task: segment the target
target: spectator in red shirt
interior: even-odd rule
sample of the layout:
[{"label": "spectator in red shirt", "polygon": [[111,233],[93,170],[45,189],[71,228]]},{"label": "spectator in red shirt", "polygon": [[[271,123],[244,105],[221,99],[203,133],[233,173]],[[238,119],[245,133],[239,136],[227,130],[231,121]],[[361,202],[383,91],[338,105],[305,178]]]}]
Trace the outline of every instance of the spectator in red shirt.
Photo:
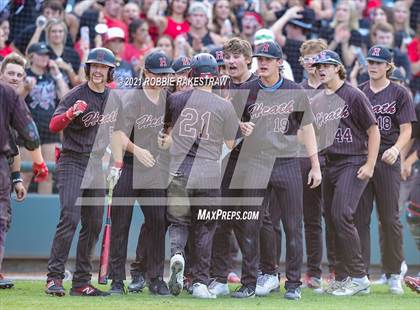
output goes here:
[{"label": "spectator in red shirt", "polygon": [[148,19],[152,20],[157,25],[160,34],[164,34],[168,35],[174,39],[179,35],[185,33],[189,32],[189,24],[186,19],[188,13],[189,5],[189,0],[173,0],[168,8],[168,16],[164,16],[164,12],[167,7],[167,3],[164,1],[155,1],[151,6],[149,10],[147,15]]},{"label": "spectator in red shirt", "polygon": [[125,44],[124,50],[122,54],[122,59],[132,64],[137,72],[139,71],[139,67],[143,62],[144,55],[148,53],[154,46],[153,42],[149,34],[149,27],[146,21],[139,19],[135,19],[129,26],[129,43]]},{"label": "spectator in red shirt", "polygon": [[104,9],[104,13],[106,25],[110,28],[116,27],[120,28],[124,31],[126,39],[128,36],[128,27],[123,21],[119,19],[121,14],[124,1],[122,0],[106,0],[105,3]]},{"label": "spectator in red shirt", "polygon": [[420,103],[420,46],[420,19],[417,24],[417,28],[416,35],[413,39],[407,46],[407,53],[410,63],[413,76],[410,82],[410,88],[413,93],[416,103]]},{"label": "spectator in red shirt", "polygon": [[128,26],[136,19],[138,19],[140,16],[140,9],[137,3],[131,2],[130,2],[125,5],[124,6],[122,12],[122,19],[124,23]]},{"label": "spectator in red shirt", "polygon": [[8,45],[7,44],[7,39],[8,37],[5,32],[1,27],[0,30],[0,56],[5,57],[13,52],[13,49]]},{"label": "spectator in red shirt", "polygon": [[159,30],[155,23],[151,20],[147,18],[147,14],[149,10],[151,5],[153,4],[154,0],[142,0],[140,6],[140,18],[144,20],[148,23],[149,27],[149,33],[154,43],[156,44],[159,36]]}]

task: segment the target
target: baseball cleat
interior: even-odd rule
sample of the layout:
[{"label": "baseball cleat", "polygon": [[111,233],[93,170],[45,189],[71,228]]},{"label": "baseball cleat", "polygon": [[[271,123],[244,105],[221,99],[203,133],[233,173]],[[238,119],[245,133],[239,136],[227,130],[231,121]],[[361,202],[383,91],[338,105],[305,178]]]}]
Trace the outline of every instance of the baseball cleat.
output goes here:
[{"label": "baseball cleat", "polygon": [[96,288],[90,284],[86,284],[79,287],[72,287],[70,290],[70,296],[77,296],[96,297],[103,297],[111,295],[107,292],[104,292]]},{"label": "baseball cleat", "polygon": [[149,285],[149,292],[154,295],[165,296],[171,296],[171,294],[167,286],[166,282],[165,282],[161,279],[152,279]]},{"label": "baseball cleat", "polygon": [[114,281],[116,280],[112,281],[110,290],[107,292],[111,295],[122,295],[127,294],[127,292],[123,281],[121,280]]},{"label": "baseball cleat", "polygon": [[217,296],[225,296],[230,294],[229,288],[227,283],[222,283],[215,280],[211,282],[212,283],[208,286],[209,292]]},{"label": "baseball cleat", "polygon": [[14,286],[13,282],[9,279],[4,278],[4,277],[1,273],[0,275],[0,289],[9,289],[13,287]]},{"label": "baseball cleat", "polygon": [[146,285],[146,281],[144,276],[143,273],[138,273],[140,274],[132,275],[132,281],[128,286],[128,292],[133,293],[143,292],[142,291]]},{"label": "baseball cleat", "polygon": [[46,287],[44,291],[45,291],[45,293],[49,295],[61,297],[65,295],[65,291],[63,286],[62,284],[62,280],[60,279],[52,279],[47,281]]},{"label": "baseball cleat", "polygon": [[332,280],[329,284],[328,287],[323,290],[323,293],[330,294],[331,294],[336,290],[340,289],[343,286],[349,281],[350,281],[350,278],[347,278],[341,281],[336,280]]},{"label": "baseball cleat", "polygon": [[391,294],[400,295],[404,294],[404,291],[402,287],[401,280],[401,276],[398,274],[391,274],[389,279],[388,280],[389,291]]},{"label": "baseball cleat", "polygon": [[256,288],[255,292],[256,296],[260,296],[260,297],[269,295],[272,291],[276,290],[279,286],[279,280],[277,274],[273,275],[269,274],[265,274],[258,277],[257,280]]},{"label": "baseball cleat", "polygon": [[236,298],[255,298],[255,290],[251,287],[244,285],[243,285],[237,289],[236,290],[231,296],[231,297]]},{"label": "baseball cleat", "polygon": [[286,299],[293,300],[297,300],[301,299],[301,291],[300,287],[296,287],[298,288],[286,288],[286,293],[285,291],[284,298]]},{"label": "baseball cleat", "polygon": [[332,295],[337,296],[352,296],[357,294],[369,288],[370,286],[370,282],[367,277],[367,276],[362,277],[364,278],[352,278],[343,285],[338,289],[332,292]]},{"label": "baseball cleat", "polygon": [[182,255],[180,254],[176,254],[171,258],[170,263],[170,279],[168,283],[169,289],[171,293],[171,294],[176,296],[180,294],[183,288],[183,282],[185,261]]},{"label": "baseball cleat", "polygon": [[196,298],[207,299],[213,299],[217,297],[216,295],[211,293],[206,285],[205,285],[201,283],[194,283],[193,286],[193,291],[192,296]]},{"label": "baseball cleat", "polygon": [[302,288],[318,289],[321,288],[322,284],[322,282],[321,278],[313,277],[308,274],[305,274],[304,278],[302,280]]}]

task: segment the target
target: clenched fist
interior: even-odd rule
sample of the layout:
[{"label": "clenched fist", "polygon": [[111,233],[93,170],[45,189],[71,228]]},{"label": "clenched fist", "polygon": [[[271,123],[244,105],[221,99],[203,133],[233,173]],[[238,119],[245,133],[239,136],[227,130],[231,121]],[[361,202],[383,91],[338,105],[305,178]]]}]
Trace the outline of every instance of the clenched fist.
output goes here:
[{"label": "clenched fist", "polygon": [[85,101],[81,100],[77,100],[73,106],[69,108],[66,112],[66,117],[71,120],[83,113],[86,109],[87,108],[87,104]]}]

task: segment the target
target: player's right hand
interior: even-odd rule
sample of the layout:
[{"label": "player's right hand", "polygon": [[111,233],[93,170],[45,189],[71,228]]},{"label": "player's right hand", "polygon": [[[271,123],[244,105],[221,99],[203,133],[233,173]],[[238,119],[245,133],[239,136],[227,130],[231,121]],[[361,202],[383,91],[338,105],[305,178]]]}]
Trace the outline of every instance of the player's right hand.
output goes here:
[{"label": "player's right hand", "polygon": [[161,130],[158,135],[157,142],[159,148],[164,150],[168,149],[171,145],[172,144],[172,140],[171,136],[163,132],[163,130]]},{"label": "player's right hand", "polygon": [[81,100],[77,100],[74,105],[67,110],[66,113],[67,118],[71,120],[83,113],[86,109],[87,108],[87,104],[85,101]]},{"label": "player's right hand", "polygon": [[240,122],[240,126],[241,132],[244,136],[250,136],[252,133],[254,129],[255,125],[253,122]]},{"label": "player's right hand", "polygon": [[16,201],[20,202],[24,200],[26,198],[27,192],[25,188],[22,183],[23,182],[19,182],[14,184],[14,189],[16,196]]},{"label": "player's right hand", "polygon": [[119,178],[120,178],[123,165],[123,163],[121,162],[114,162],[113,166],[111,167],[107,178],[107,181],[113,189],[118,182]]},{"label": "player's right hand", "polygon": [[45,162],[38,164],[34,162],[32,166],[32,169],[35,177],[34,181],[37,183],[43,182],[47,180],[49,171],[48,172],[48,168]]},{"label": "player's right hand", "polygon": [[154,166],[156,162],[153,156],[147,149],[143,149],[139,147],[136,146],[134,149],[134,154],[139,161],[146,167],[150,168]]},{"label": "player's right hand", "polygon": [[374,171],[374,166],[371,166],[371,165],[367,163],[360,167],[357,173],[357,178],[362,179],[360,180],[365,180],[365,181],[370,179],[373,175]]}]

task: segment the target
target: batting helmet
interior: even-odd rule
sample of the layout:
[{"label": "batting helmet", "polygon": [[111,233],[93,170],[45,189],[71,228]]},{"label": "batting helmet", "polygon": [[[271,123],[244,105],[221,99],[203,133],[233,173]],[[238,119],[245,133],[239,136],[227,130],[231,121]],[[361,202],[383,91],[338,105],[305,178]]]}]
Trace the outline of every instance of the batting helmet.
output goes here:
[{"label": "batting helmet", "polygon": [[218,65],[216,59],[211,54],[207,53],[200,53],[193,57],[192,61],[191,62],[191,73],[193,77],[213,76],[217,76],[218,74]]},{"label": "batting helmet", "polygon": [[102,64],[107,66],[111,69],[108,71],[108,75],[107,79],[110,83],[113,79],[114,70],[116,66],[115,63],[116,63],[116,59],[113,53],[113,52],[106,48],[98,47],[100,48],[95,48],[90,51],[86,62],[85,72],[87,77],[91,76],[90,75],[90,64]]}]

